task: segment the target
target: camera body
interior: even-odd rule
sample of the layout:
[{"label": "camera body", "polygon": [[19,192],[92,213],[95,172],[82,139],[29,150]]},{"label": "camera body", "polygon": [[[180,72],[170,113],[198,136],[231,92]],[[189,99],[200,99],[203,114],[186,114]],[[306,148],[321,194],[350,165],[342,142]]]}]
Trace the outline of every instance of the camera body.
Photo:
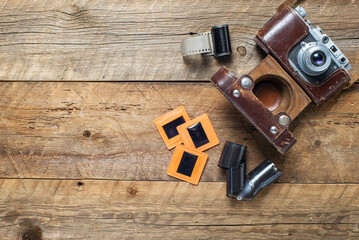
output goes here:
[{"label": "camera body", "polygon": [[212,82],[220,91],[257,129],[264,137],[282,153],[286,152],[296,141],[293,135],[287,128],[293,119],[312,102],[320,104],[332,97],[350,83],[350,77],[347,71],[351,68],[348,60],[328,36],[318,27],[313,27],[308,20],[304,20],[306,13],[304,9],[300,7],[294,9],[287,7],[273,16],[259,31],[254,40],[268,55],[261,63],[248,74],[238,78],[223,67],[211,78]]},{"label": "camera body", "polygon": [[[308,27],[309,31],[307,36],[289,52],[289,61],[291,66],[298,74],[301,77],[307,82],[313,84],[319,84],[327,79],[338,69],[343,68],[348,71],[352,68],[348,60],[340,50],[328,36],[323,31],[320,27],[311,25],[309,20],[305,19],[304,21]],[[300,17],[304,18],[306,14],[305,10],[299,6],[295,10]]]},{"label": "camera body", "polygon": [[327,100],[345,87],[350,81],[350,77],[348,71],[351,67],[348,60],[333,42],[322,30],[319,26],[314,27],[309,20],[305,20],[306,12],[302,7],[299,6],[295,9],[288,7],[279,12],[268,22],[263,26],[257,35],[253,40],[266,52],[272,55],[303,89],[316,104],[320,104]]}]

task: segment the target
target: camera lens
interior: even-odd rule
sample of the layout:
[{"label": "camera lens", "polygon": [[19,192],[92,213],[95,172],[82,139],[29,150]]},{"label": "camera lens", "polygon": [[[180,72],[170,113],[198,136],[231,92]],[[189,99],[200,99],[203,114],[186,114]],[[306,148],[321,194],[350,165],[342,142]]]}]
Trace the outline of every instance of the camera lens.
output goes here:
[{"label": "camera lens", "polygon": [[326,60],[326,54],[325,56],[324,52],[320,51],[317,51],[313,53],[311,57],[311,61],[313,65],[317,66],[321,66],[325,64]]},{"label": "camera lens", "polygon": [[311,43],[301,44],[301,48],[297,56],[299,68],[306,74],[312,76],[318,76],[322,74],[327,71],[331,64],[331,53],[328,47],[321,42],[309,42]]}]

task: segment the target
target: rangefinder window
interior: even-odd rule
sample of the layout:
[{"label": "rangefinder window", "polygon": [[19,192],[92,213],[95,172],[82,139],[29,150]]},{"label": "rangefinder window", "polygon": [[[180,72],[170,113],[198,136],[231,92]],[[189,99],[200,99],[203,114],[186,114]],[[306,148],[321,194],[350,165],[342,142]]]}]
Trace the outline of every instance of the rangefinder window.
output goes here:
[{"label": "rangefinder window", "polygon": [[209,143],[209,141],[201,123],[199,122],[187,128],[188,131],[196,148],[198,148],[208,143]]},{"label": "rangefinder window", "polygon": [[333,53],[336,53],[337,50],[335,46],[333,46],[335,45],[331,46],[330,50],[331,49]]},{"label": "rangefinder window", "polygon": [[168,138],[168,139],[172,139],[174,137],[178,135],[177,126],[181,125],[182,124],[186,122],[182,116],[164,125],[163,128]]},{"label": "rangefinder window", "polygon": [[197,160],[198,156],[195,155],[187,152],[185,151],[182,156],[177,172],[187,176],[190,177],[191,177],[193,170]]}]

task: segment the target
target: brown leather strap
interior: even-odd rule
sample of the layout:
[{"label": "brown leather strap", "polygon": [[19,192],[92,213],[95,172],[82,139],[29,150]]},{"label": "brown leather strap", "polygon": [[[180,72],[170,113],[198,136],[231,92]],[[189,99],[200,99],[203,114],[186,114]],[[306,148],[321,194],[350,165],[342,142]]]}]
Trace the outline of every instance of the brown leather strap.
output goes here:
[{"label": "brown leather strap", "polygon": [[[292,134],[287,128],[279,124],[277,117],[273,115],[257,97],[253,94],[252,90],[254,85],[254,81],[248,75],[244,75],[239,79],[235,77],[223,66],[211,79],[212,82],[220,91],[255,127],[282,153],[288,150],[296,141]],[[252,81],[251,87],[247,89],[242,87],[241,80],[246,77]],[[278,132],[274,133],[271,130],[272,126],[276,128]]]}]

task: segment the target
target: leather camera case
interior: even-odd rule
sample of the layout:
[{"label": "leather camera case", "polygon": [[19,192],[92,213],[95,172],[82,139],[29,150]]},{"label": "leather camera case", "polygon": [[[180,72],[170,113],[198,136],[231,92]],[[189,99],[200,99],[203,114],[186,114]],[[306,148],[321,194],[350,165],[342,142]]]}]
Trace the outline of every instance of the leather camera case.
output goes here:
[{"label": "leather camera case", "polygon": [[[270,21],[265,24],[254,39],[254,40],[268,55],[262,62],[247,75],[238,78],[234,76],[223,66],[211,79],[212,82],[220,91],[257,129],[279,152],[284,153],[297,141],[288,129],[290,122],[312,101],[319,104],[327,100],[350,83],[350,75],[343,69],[339,69],[334,72],[322,82],[318,84],[313,84],[308,82],[298,75],[296,71],[292,68],[289,62],[289,54],[293,48],[303,40],[309,33],[309,28],[301,17],[296,13],[294,9],[287,7],[275,15]],[[279,83],[281,93],[280,104],[274,108],[268,107],[258,94],[255,88],[262,82],[267,81],[271,82],[274,78],[274,83]],[[245,88],[241,81],[246,78],[250,79],[251,83],[250,87]],[[286,122],[280,121],[284,115]]]},{"label": "leather camera case", "polygon": [[[220,91],[257,129],[270,143],[276,147],[279,152],[283,153],[287,151],[296,141],[292,134],[287,128],[290,123],[311,101],[302,89],[286,72],[272,56],[269,55],[254,69],[250,73],[239,78],[235,77],[223,66],[211,79],[212,82]],[[274,110],[270,110],[264,103],[257,98],[254,91],[258,84],[275,80],[281,90],[281,95],[280,104]],[[251,86],[245,89],[240,82],[245,78],[251,79]],[[281,124],[279,118],[283,115],[287,116],[289,120],[287,124]],[[274,133],[271,130],[272,126],[276,128],[278,132]]]},{"label": "leather camera case", "polygon": [[291,66],[289,62],[289,54],[293,47],[300,43],[309,33],[309,28],[301,17],[296,13],[294,9],[288,7],[279,12],[268,22],[263,26],[257,35],[254,40],[265,52],[271,54],[293,78],[306,92],[317,105],[327,100],[335,94],[337,93],[350,83],[350,75],[343,69],[339,69],[332,74],[325,80],[319,84],[313,84],[306,81],[301,77],[297,73]]}]

